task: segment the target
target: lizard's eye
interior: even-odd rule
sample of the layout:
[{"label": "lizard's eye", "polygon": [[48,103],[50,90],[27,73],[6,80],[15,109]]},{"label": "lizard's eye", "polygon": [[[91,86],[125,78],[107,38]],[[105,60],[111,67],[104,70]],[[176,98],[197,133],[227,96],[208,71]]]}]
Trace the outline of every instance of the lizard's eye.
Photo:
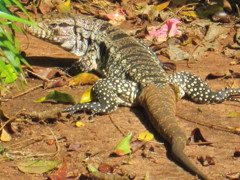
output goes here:
[{"label": "lizard's eye", "polygon": [[66,23],[60,23],[59,26],[62,27],[67,27],[69,25]]},{"label": "lizard's eye", "polygon": [[57,23],[53,23],[48,26],[51,28],[56,28],[57,27]]}]

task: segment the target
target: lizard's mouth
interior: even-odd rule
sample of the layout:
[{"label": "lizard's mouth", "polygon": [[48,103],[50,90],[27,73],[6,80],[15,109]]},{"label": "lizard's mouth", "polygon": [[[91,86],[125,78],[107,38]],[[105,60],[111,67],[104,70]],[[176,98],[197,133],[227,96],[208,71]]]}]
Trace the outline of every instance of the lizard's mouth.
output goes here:
[{"label": "lizard's mouth", "polygon": [[46,29],[39,27],[37,27],[26,25],[25,24],[24,28],[26,31],[32,35],[37,37],[43,39],[56,43],[60,43],[65,39],[68,37],[64,35],[62,36],[55,36],[54,33]]}]

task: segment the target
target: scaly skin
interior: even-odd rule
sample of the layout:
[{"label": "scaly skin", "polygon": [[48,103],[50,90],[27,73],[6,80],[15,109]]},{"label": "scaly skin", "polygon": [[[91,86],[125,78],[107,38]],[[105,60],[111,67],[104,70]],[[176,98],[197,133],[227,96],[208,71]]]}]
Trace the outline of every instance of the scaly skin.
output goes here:
[{"label": "scaly skin", "polygon": [[201,178],[207,180],[208,178],[206,175],[196,168],[184,153],[183,151],[185,147],[187,139],[186,135],[180,128],[176,122],[175,118],[176,102],[177,98],[176,93],[170,85],[166,85],[162,87],[158,87],[152,83],[143,89],[143,90],[139,97],[139,101],[146,111],[149,119],[159,134],[166,140],[171,144],[171,153],[173,157],[185,166],[188,170],[197,175]]},{"label": "scaly skin", "polygon": [[51,42],[78,56],[82,56],[79,61],[69,68],[78,71],[86,71],[97,70],[101,72],[104,78],[96,83],[93,87],[93,91],[97,97],[95,102],[80,104],[64,109],[63,111],[72,112],[85,110],[89,110],[95,113],[102,113],[111,112],[117,109],[118,105],[125,105],[129,106],[137,102],[144,107],[153,126],[164,139],[171,144],[172,155],[181,163],[194,174],[203,179],[208,179],[205,175],[194,166],[183,152],[186,142],[186,137],[177,124],[175,120],[175,105],[177,97],[182,96],[186,93],[196,102],[201,103],[218,103],[227,100],[238,101],[234,96],[240,94],[240,89],[212,92],[208,87],[206,83],[196,76],[189,73],[183,72],[177,73],[170,76],[167,75],[157,57],[144,43],[131,37],[119,29],[104,21],[84,15],[62,14],[49,14],[36,19],[37,23],[41,28],[41,30],[31,26],[26,26],[26,30],[33,35]]}]

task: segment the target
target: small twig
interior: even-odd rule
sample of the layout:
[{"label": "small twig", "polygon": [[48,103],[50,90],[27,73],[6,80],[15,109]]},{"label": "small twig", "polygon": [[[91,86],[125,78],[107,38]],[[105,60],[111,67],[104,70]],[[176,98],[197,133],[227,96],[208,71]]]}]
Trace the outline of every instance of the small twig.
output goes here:
[{"label": "small twig", "polygon": [[228,142],[230,141],[226,142],[224,142],[214,141],[216,142],[212,141],[210,142],[205,142],[191,143],[187,144],[190,145],[204,145],[217,144],[230,143],[231,144],[235,143],[233,144],[237,143],[235,144],[240,143],[240,141],[232,141]]},{"label": "small twig", "polygon": [[126,135],[119,127],[113,120],[111,116],[112,115],[109,115],[109,119],[110,119],[112,123],[120,133],[124,136],[126,136]]},{"label": "small twig", "polygon": [[56,142],[56,146],[57,150],[54,156],[56,156],[60,151],[60,149],[59,142],[54,133],[51,129],[52,128],[48,127],[49,130],[52,134]]},{"label": "small twig", "polygon": [[31,88],[24,92],[12,97],[11,99],[14,99],[24,95],[39,88],[44,86],[41,84],[36,86],[32,88]]},{"label": "small twig", "polygon": [[40,79],[44,80],[45,81],[49,81],[49,79],[43,77],[38,74],[33,72],[33,71],[27,69],[27,73],[28,72],[37,77]]},{"label": "small twig", "polygon": [[180,113],[175,114],[180,118],[185,120],[188,121],[210,128],[223,131],[232,133],[236,134],[240,134],[240,131],[232,127],[228,127],[216,124],[214,124],[203,121],[198,117],[194,117],[194,118],[193,120],[192,116],[184,115]]},{"label": "small twig", "polygon": [[19,112],[23,111],[22,110],[18,111],[15,115],[11,117],[0,127],[0,132],[9,122],[10,124],[10,122],[15,120],[17,115],[21,113]]}]

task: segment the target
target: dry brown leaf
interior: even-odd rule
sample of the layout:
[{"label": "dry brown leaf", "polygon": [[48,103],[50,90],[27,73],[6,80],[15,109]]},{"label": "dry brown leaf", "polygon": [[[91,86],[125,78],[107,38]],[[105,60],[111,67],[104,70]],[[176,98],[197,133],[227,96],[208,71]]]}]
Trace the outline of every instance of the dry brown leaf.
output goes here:
[{"label": "dry brown leaf", "polygon": [[68,170],[66,161],[64,158],[62,165],[55,173],[51,174],[48,176],[50,180],[65,180],[67,176]]},{"label": "dry brown leaf", "polygon": [[148,142],[144,141],[136,140],[130,143],[130,144],[132,152],[133,153],[137,151],[144,146],[146,146],[144,145]]},{"label": "dry brown leaf", "polygon": [[230,173],[226,175],[227,178],[231,180],[240,180],[240,172],[232,172],[234,173]]},{"label": "dry brown leaf", "polygon": [[[56,76],[56,74],[64,75],[62,74],[65,74],[61,71],[55,68],[48,68],[37,66],[32,66],[31,69],[33,73],[31,74],[35,76],[36,76],[41,79],[45,80],[46,79],[51,79]],[[31,71],[27,71],[30,73],[31,73]]]},{"label": "dry brown leaf", "polygon": [[205,80],[211,79],[215,79],[224,77],[227,75],[224,73],[217,72],[215,73],[210,73],[206,76]]},{"label": "dry brown leaf", "polygon": [[191,135],[188,139],[188,142],[198,143],[201,142],[209,142],[202,134],[202,133],[199,128],[195,128],[191,133]]},{"label": "dry brown leaf", "polygon": [[98,170],[103,173],[113,173],[114,170],[116,166],[115,165],[111,165],[102,163],[102,164],[99,165]]},{"label": "dry brown leaf", "polygon": [[56,79],[49,81],[44,84],[44,88],[48,88],[47,89],[51,88],[60,87],[64,86],[68,84],[68,82],[62,79]]}]

